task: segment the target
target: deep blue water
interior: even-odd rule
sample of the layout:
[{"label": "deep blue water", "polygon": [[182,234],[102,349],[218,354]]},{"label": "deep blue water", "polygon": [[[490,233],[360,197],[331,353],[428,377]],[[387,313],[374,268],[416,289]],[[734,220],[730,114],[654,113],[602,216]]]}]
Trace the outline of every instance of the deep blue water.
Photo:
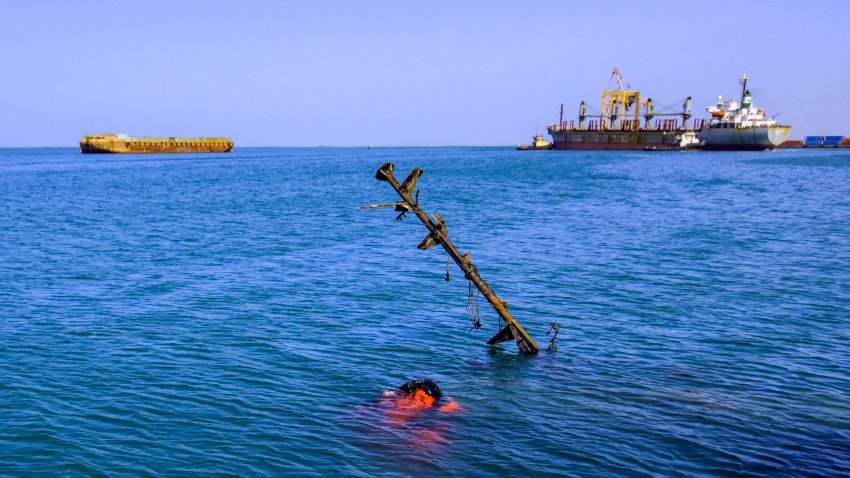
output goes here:
[{"label": "deep blue water", "polygon": [[[850,152],[788,151],[753,153],[626,153],[518,152],[500,148],[246,149],[227,155],[84,156],[71,149],[0,149],[0,476],[294,476],[849,476],[850,467]],[[414,248],[427,231],[414,217],[398,222],[390,209],[360,210],[359,205],[397,200],[389,185],[374,180],[375,169],[390,160],[401,178],[415,165],[422,168],[420,201],[427,212],[442,214],[459,249],[473,252],[473,262],[543,348],[550,322],[562,323],[557,351],[521,357],[513,344],[485,345],[497,327],[497,315],[482,303],[483,329],[468,334],[467,284],[457,268],[445,283],[446,255],[439,247],[422,252]],[[432,377],[464,410],[456,414],[432,412],[395,424],[375,401],[381,391],[418,377]]]}]

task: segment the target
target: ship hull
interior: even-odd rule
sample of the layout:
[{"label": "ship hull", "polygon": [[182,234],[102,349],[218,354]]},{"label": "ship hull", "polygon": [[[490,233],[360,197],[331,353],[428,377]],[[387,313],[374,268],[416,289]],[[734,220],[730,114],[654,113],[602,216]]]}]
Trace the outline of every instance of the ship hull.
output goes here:
[{"label": "ship hull", "polygon": [[146,154],[169,153],[224,153],[233,151],[234,143],[228,138],[211,138],[147,137],[131,137],[120,135],[91,135],[83,138],[80,142],[80,151],[85,154]]},{"label": "ship hull", "polygon": [[704,142],[703,150],[734,151],[752,151],[776,148],[786,141],[791,131],[791,126],[770,126],[768,127],[724,128],[705,128],[700,132],[699,139]]},{"label": "ship hull", "polygon": [[685,149],[680,146],[683,132],[674,131],[591,131],[583,130],[561,131],[550,129],[549,132],[553,139],[554,150],[644,150]]}]

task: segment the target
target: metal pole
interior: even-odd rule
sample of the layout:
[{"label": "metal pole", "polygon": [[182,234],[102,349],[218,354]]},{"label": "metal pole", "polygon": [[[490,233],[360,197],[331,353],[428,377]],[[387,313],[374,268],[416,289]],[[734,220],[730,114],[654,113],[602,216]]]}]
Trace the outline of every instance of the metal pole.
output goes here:
[{"label": "metal pole", "polygon": [[565,104],[561,103],[560,112],[560,117],[559,124],[562,129],[563,129],[564,125],[563,115],[564,111],[564,105]]}]

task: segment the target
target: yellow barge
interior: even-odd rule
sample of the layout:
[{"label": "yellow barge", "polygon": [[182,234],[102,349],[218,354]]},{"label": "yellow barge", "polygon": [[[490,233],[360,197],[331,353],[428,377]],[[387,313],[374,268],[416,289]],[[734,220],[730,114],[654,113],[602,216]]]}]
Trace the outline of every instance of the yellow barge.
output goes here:
[{"label": "yellow barge", "polygon": [[123,134],[101,134],[97,135],[85,135],[80,142],[80,151],[85,154],[100,153],[127,153],[131,154],[152,153],[224,153],[233,151],[234,143],[230,138],[223,137],[219,138],[215,137],[134,137]]}]

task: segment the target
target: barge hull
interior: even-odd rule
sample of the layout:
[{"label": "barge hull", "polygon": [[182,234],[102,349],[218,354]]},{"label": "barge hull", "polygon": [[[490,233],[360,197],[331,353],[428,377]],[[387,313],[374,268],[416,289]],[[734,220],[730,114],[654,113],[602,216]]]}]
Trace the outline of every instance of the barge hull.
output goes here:
[{"label": "barge hull", "polygon": [[86,135],[80,142],[80,151],[85,154],[146,154],[169,153],[224,153],[233,151],[234,143],[230,138],[207,137],[203,138],[159,137],[132,137],[121,134],[108,134],[104,135]]}]

